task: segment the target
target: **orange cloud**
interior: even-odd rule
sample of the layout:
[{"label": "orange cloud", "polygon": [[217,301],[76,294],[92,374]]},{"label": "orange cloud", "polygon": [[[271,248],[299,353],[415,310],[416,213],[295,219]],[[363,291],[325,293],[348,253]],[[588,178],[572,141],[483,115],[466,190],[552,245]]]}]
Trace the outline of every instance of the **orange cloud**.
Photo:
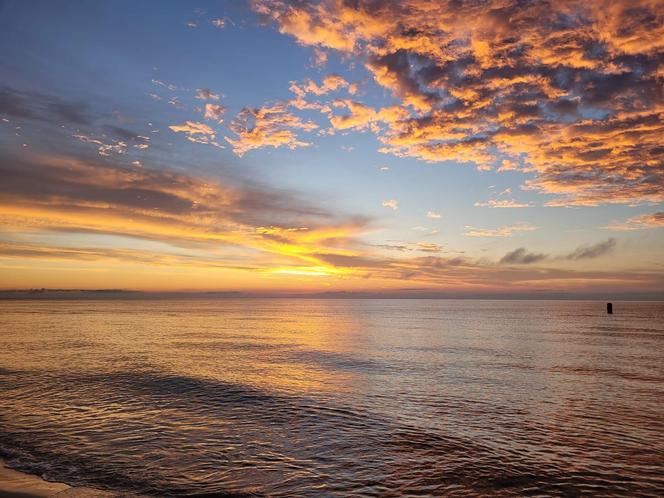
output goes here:
[{"label": "orange cloud", "polygon": [[301,84],[292,81],[290,85],[290,90],[298,96],[303,97],[308,94],[312,94],[318,96],[324,95],[330,92],[343,88],[348,87],[349,83],[342,77],[336,74],[330,74],[325,77],[320,85],[309,79]]},{"label": "orange cloud", "polygon": [[[208,254],[201,259],[208,260],[218,247],[225,247],[226,254],[241,250],[248,265],[255,258],[251,253],[270,255],[262,267],[270,267],[276,263],[320,266],[324,263],[313,255],[320,253],[345,254],[356,244],[353,238],[367,230],[366,221],[361,219],[334,221],[329,214],[294,199],[290,196],[256,188],[238,188],[195,177],[150,169],[108,165],[62,157],[37,157],[14,161],[10,170],[4,169],[7,180],[0,189],[0,225],[5,232],[28,231],[74,232],[118,236],[162,242],[175,247],[204,249]],[[291,228],[285,224],[290,222],[297,225]]]},{"label": "orange cloud", "polygon": [[227,108],[223,106],[218,104],[214,104],[206,103],[204,109],[204,118],[208,120],[214,121],[218,123],[223,123],[223,116],[227,110]]},{"label": "orange cloud", "polygon": [[552,197],[547,206],[658,202],[664,201],[664,93],[664,74],[659,63],[664,45],[664,12],[657,0],[531,2],[527,5],[511,0],[472,1],[468,2],[416,0],[406,2],[253,0],[254,9],[301,44],[335,50],[361,61],[379,85],[388,89],[400,100],[399,112],[386,117],[362,102],[341,102],[351,114],[330,117],[334,129],[371,129],[383,143],[382,152],[434,162],[451,161],[474,163],[479,169],[518,170],[535,174],[524,186]]},{"label": "orange cloud", "polygon": [[174,125],[168,126],[172,131],[178,133],[185,133],[187,136],[187,140],[197,143],[213,145],[217,147],[224,148],[216,140],[216,134],[211,127],[203,123],[190,121],[187,121],[180,125]]},{"label": "orange cloud", "polygon": [[603,228],[615,231],[627,231],[643,229],[658,228],[664,227],[664,212],[660,211],[631,217],[622,222],[616,221]]},{"label": "orange cloud", "polygon": [[[275,191],[243,182],[241,186],[166,170],[111,163],[107,158],[79,159],[61,156],[34,156],[26,153],[20,157],[3,157],[0,163],[0,229],[4,235],[0,247],[0,265],[7,282],[18,285],[55,284],[65,276],[78,285],[103,287],[109,285],[139,288],[218,288],[222,285],[246,289],[313,289],[313,282],[323,279],[336,289],[383,289],[426,288],[459,292],[532,289],[542,285],[557,290],[608,288],[645,290],[661,288],[661,272],[638,269],[632,272],[596,272],[569,269],[508,267],[494,263],[444,255],[443,247],[434,243],[416,242],[396,246],[401,257],[386,257],[376,253],[361,239],[371,228],[367,219],[335,216],[304,201],[292,192]],[[569,267],[612,250],[616,242],[611,240],[577,249],[563,259]],[[469,229],[468,235],[502,237],[537,228],[523,223],[494,229]],[[508,259],[532,265],[540,261],[524,251]],[[77,234],[77,244],[72,244],[68,234]]]},{"label": "orange cloud", "polygon": [[312,143],[299,140],[295,130],[310,132],[318,128],[316,124],[310,121],[304,121],[287,110],[284,103],[260,108],[245,108],[234,118],[228,128],[238,136],[224,138],[232,145],[234,153],[241,156],[250,150],[265,147],[271,147],[278,148],[284,146],[292,149],[308,146]]},{"label": "orange cloud", "polygon": [[216,101],[220,99],[220,96],[217,94],[208,89],[197,89],[196,98],[200,100],[214,100]]}]

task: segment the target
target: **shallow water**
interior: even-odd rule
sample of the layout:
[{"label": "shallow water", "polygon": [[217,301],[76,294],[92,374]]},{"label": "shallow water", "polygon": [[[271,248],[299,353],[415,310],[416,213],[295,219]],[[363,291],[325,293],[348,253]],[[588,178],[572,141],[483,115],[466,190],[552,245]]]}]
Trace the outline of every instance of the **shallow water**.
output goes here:
[{"label": "shallow water", "polygon": [[0,453],[10,466],[71,484],[154,495],[190,495],[216,493],[293,496],[490,495],[664,495],[664,303],[614,302],[614,315],[605,315],[605,303],[569,301],[184,299],[144,301],[0,301]]}]

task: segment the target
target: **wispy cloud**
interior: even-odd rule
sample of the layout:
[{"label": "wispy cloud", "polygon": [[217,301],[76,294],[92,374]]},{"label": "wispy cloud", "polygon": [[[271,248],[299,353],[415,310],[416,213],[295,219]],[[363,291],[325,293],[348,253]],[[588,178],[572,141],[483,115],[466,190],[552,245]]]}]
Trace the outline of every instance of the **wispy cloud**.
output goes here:
[{"label": "wispy cloud", "polygon": [[[272,256],[260,264],[267,269],[277,265],[326,266],[315,254],[347,254],[355,244],[354,238],[367,229],[368,220],[356,217],[340,218],[312,206],[292,193],[269,189],[244,183],[241,187],[192,176],[154,169],[63,157],[28,156],[20,159],[2,160],[0,172],[5,179],[0,187],[0,225],[5,233],[21,230],[104,234],[164,242],[172,246],[191,248],[204,248],[207,255],[201,256],[201,261],[213,259],[219,248],[225,248],[227,256],[240,249]],[[107,257],[108,253],[95,255],[88,251],[71,250],[68,256],[60,251],[59,257],[84,258]],[[251,255],[245,255],[244,264],[253,264]]]},{"label": "wispy cloud", "polygon": [[476,207],[501,208],[525,208],[532,207],[532,203],[525,203],[517,201],[513,199],[490,199],[485,202],[477,202],[473,205]]},{"label": "wispy cloud", "polygon": [[220,99],[220,95],[213,92],[209,89],[197,89],[197,92],[195,98],[201,100],[212,100],[216,101]]},{"label": "wispy cloud", "polygon": [[531,264],[540,262],[548,259],[553,260],[559,260],[563,259],[572,261],[592,259],[601,257],[611,253],[614,249],[616,245],[615,239],[609,238],[608,240],[594,244],[580,246],[568,254],[560,256],[552,256],[548,254],[530,252],[525,248],[521,247],[505,254],[498,263],[502,264]]},{"label": "wispy cloud", "polygon": [[548,257],[546,254],[536,253],[530,253],[524,248],[519,248],[515,250],[510,252],[509,252],[503,256],[500,261],[501,264],[527,264],[536,263],[546,259]]},{"label": "wispy cloud", "polygon": [[591,259],[606,255],[612,252],[616,245],[616,240],[610,237],[608,240],[592,245],[582,246],[565,256],[565,259],[572,260],[576,260]]},{"label": "wispy cloud", "polygon": [[161,80],[157,79],[153,79],[151,80],[154,85],[162,87],[167,89],[172,92],[178,90],[178,89],[177,85],[165,82]]},{"label": "wispy cloud", "polygon": [[519,223],[521,224],[509,225],[494,229],[483,229],[468,227],[465,233],[466,236],[475,237],[510,237],[515,233],[533,231],[537,229],[537,227],[526,223]]},{"label": "wispy cloud", "polygon": [[182,124],[168,126],[172,131],[178,133],[185,133],[187,136],[187,140],[197,143],[213,145],[217,147],[224,148],[216,140],[216,133],[211,127],[203,123],[191,121],[187,121]]},{"label": "wispy cloud", "polygon": [[0,114],[17,120],[38,120],[52,123],[83,126],[91,123],[88,104],[65,100],[56,96],[44,93],[23,91],[7,86],[0,86]]},{"label": "wispy cloud", "polygon": [[602,228],[615,231],[627,231],[654,228],[660,228],[664,227],[664,212],[660,211],[659,212],[649,213],[631,217],[624,221],[615,221]]},{"label": "wispy cloud", "polygon": [[442,246],[432,243],[423,243],[421,242],[417,244],[417,249],[424,252],[430,252],[437,253],[442,251]]},{"label": "wispy cloud", "polygon": [[320,68],[324,67],[328,60],[328,56],[327,52],[316,47],[314,47],[313,52],[311,59],[311,65],[315,67]]},{"label": "wispy cloud", "polygon": [[106,143],[99,139],[80,134],[74,134],[73,137],[84,143],[93,144],[97,146],[99,155],[104,156],[108,156],[112,154],[125,154],[127,147],[127,143],[121,140],[117,140]]}]

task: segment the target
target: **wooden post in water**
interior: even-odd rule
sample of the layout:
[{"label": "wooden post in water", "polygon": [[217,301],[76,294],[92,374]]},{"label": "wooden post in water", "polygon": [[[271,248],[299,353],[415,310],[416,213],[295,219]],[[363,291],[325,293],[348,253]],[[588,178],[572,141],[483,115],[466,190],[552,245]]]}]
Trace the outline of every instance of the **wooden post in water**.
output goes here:
[{"label": "wooden post in water", "polygon": [[607,303],[607,314],[613,314],[613,307],[611,302]]}]

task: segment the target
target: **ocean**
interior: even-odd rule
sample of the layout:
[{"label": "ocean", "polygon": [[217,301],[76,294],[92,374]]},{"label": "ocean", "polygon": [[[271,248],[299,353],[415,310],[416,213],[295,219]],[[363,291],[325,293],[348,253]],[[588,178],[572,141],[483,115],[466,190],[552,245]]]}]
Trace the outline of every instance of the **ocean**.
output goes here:
[{"label": "ocean", "polygon": [[164,496],[228,495],[271,496],[552,496],[563,495],[664,496],[664,302],[614,302],[614,315],[607,315],[604,301],[523,301],[352,299],[180,299],[168,300],[0,301],[0,455],[10,467],[65,483],[127,493]]}]

